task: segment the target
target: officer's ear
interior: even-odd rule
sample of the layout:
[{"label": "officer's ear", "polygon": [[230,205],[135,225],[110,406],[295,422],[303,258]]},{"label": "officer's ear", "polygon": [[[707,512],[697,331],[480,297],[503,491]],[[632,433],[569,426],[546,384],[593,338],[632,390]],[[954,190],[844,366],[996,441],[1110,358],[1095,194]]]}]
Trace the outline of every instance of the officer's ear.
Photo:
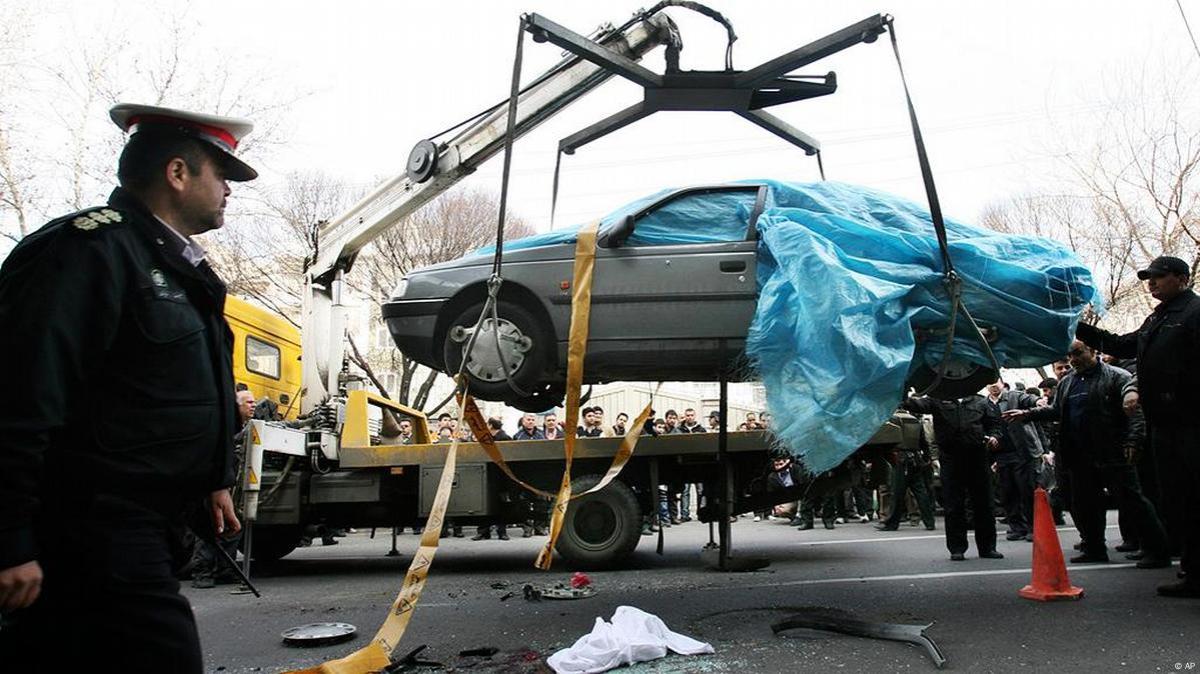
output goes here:
[{"label": "officer's ear", "polygon": [[188,165],[187,161],[182,157],[173,157],[168,159],[164,167],[164,175],[166,186],[173,192],[182,192],[186,189],[187,185],[193,174]]}]

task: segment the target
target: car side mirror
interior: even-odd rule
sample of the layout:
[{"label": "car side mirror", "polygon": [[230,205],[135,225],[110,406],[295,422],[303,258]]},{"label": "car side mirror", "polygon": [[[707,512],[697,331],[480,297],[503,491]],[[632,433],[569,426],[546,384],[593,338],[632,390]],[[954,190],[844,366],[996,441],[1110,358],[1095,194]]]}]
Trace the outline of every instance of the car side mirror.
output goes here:
[{"label": "car side mirror", "polygon": [[621,219],[618,223],[606,231],[600,238],[598,245],[605,248],[618,248],[624,245],[633,232],[635,227],[635,223],[633,215],[627,215]]}]

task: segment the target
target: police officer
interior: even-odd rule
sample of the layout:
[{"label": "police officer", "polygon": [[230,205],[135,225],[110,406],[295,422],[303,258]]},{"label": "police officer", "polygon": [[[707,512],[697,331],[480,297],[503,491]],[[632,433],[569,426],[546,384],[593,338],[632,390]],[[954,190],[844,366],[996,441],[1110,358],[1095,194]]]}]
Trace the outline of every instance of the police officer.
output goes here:
[{"label": "police officer", "polygon": [[1172,597],[1200,597],[1200,488],[1200,419],[1200,387],[1200,298],[1189,286],[1191,270],[1187,263],[1176,257],[1160,256],[1138,273],[1138,278],[1147,282],[1148,291],[1159,303],[1136,332],[1118,335],[1082,323],[1077,330],[1077,338],[1092,348],[1119,358],[1137,358],[1137,392],[1130,395],[1130,402],[1143,407],[1160,484],[1163,516],[1169,533],[1182,548],[1181,568],[1184,574],[1182,581],[1158,586],[1158,594]]},{"label": "police officer", "polygon": [[119,183],[106,205],[59,217],[18,243],[0,269],[0,351],[7,360],[0,400],[0,609],[7,623],[0,631],[0,662],[13,672],[103,667],[124,672],[201,672],[202,661],[194,617],[172,573],[173,545],[184,508],[203,499],[209,526],[218,535],[240,530],[229,491],[234,481],[233,435],[238,430],[231,362],[232,335],[222,317],[226,291],[193,236],[223,226],[229,181],[253,180],[258,174],[233,154],[240,139],[253,128],[248,121],[156,107],[122,104],[109,111],[114,122],[130,135],[118,162]]}]

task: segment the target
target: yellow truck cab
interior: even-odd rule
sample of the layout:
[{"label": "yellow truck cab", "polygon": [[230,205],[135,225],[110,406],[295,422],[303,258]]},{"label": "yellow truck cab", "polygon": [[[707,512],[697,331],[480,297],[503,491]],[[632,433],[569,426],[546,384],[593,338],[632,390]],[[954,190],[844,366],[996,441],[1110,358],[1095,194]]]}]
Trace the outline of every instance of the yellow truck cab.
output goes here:
[{"label": "yellow truck cab", "polygon": [[225,315],[234,336],[233,357],[234,379],[239,388],[243,385],[251,391],[257,401],[269,397],[279,405],[279,412],[287,419],[295,419],[299,412],[299,399],[301,387],[301,337],[299,329],[277,314],[233,296],[226,296]]}]

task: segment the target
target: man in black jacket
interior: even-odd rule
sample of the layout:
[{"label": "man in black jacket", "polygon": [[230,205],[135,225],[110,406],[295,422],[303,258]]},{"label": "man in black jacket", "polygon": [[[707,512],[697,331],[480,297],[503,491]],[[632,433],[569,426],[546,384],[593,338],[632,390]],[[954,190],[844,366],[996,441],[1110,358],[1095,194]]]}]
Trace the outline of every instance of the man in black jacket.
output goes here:
[{"label": "man in black jacket", "polygon": [[1200,298],[1189,287],[1191,268],[1180,258],[1164,256],[1155,259],[1147,268],[1138,272],[1139,279],[1145,280],[1150,294],[1160,302],[1136,332],[1119,336],[1081,323],[1076,336],[1090,347],[1119,358],[1137,357],[1137,391],[1130,396],[1132,404],[1139,404],[1144,409],[1161,490],[1161,508],[1174,543],[1182,548],[1181,568],[1184,574],[1183,581],[1159,586],[1158,594],[1175,597],[1200,597],[1200,489],[1195,488],[1200,482],[1200,377]]},{"label": "man in black jacket", "polygon": [[503,441],[509,441],[513,439],[507,432],[503,430],[503,420],[498,417],[488,417],[487,424],[491,433],[493,440],[498,442]]},{"label": "man in black jacket", "polygon": [[1069,471],[1073,498],[1072,512],[1082,540],[1082,553],[1070,559],[1074,563],[1109,562],[1105,541],[1106,512],[1104,490],[1117,498],[1119,508],[1133,517],[1143,537],[1144,556],[1138,563],[1138,568],[1160,568],[1170,566],[1166,535],[1154,507],[1141,492],[1136,472],[1126,459],[1126,450],[1141,443],[1145,425],[1140,412],[1128,417],[1122,407],[1123,392],[1131,377],[1128,372],[1102,362],[1091,348],[1076,339],[1069,353],[1073,371],[1060,382],[1053,407],[1007,411],[1004,416],[1011,420],[1059,420],[1059,460]]},{"label": "man in black jacket", "polygon": [[974,517],[974,532],[979,558],[999,559],[1004,556],[996,550],[996,532],[991,491],[990,462],[989,451],[999,446],[1000,417],[986,399],[977,394],[960,399],[940,401],[928,397],[910,398],[901,405],[909,412],[932,415],[936,440],[939,450],[947,547],[953,561],[964,561],[967,547],[965,501],[969,494]]},{"label": "man in black jacket", "polygon": [[191,236],[222,227],[229,180],[251,180],[258,174],[232,154],[239,139],[252,128],[246,121],[146,106],[118,105],[109,114],[131,136],[120,157],[117,187],[106,205],[56,219],[18,243],[0,270],[0,348],[8,360],[0,400],[0,609],[9,623],[0,632],[0,659],[10,671],[84,670],[99,662],[116,671],[201,672],[202,664],[195,620],[172,572],[173,541],[186,505],[204,498],[215,534],[239,530],[229,489],[234,480],[233,436],[237,429],[231,361],[232,335],[223,317],[225,289]]}]

